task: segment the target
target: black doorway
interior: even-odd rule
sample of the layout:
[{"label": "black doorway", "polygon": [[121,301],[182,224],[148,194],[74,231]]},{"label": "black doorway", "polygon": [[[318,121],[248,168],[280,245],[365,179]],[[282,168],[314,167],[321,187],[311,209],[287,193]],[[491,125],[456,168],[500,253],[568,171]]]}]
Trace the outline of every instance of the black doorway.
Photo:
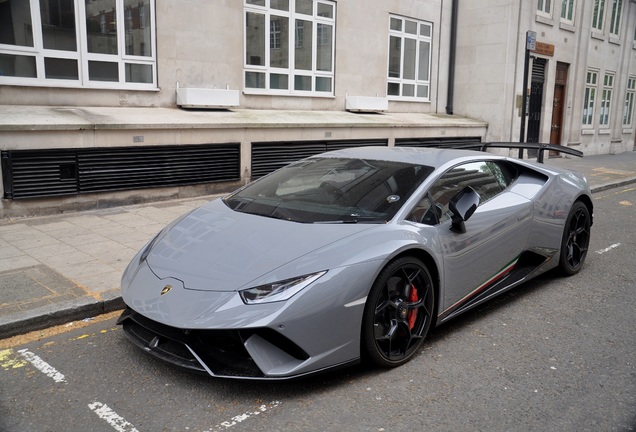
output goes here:
[{"label": "black doorway", "polygon": [[[531,87],[530,92],[528,114],[528,119],[527,142],[532,143],[539,143],[541,116],[544,84],[545,78],[545,71],[546,59],[534,58],[533,61],[532,68]],[[529,157],[536,157],[536,150],[529,150]]]}]

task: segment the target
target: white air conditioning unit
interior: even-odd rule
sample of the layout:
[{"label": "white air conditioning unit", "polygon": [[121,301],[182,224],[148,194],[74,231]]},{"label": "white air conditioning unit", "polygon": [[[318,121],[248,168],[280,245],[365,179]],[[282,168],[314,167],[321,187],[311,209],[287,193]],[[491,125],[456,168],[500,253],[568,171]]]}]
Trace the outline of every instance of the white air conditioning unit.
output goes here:
[{"label": "white air conditioning unit", "polygon": [[230,108],[239,106],[239,90],[221,89],[195,88],[177,88],[177,105],[186,108]]},{"label": "white air conditioning unit", "polygon": [[346,104],[345,108],[347,111],[358,112],[383,112],[388,110],[388,100],[383,97],[350,96],[346,96]]}]

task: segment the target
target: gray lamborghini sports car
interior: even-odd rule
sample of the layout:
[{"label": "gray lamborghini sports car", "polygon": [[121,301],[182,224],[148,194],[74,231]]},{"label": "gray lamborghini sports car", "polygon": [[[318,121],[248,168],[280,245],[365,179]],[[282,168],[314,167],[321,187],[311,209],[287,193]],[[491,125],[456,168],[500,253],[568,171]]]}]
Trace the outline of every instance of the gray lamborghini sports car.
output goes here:
[{"label": "gray lamborghini sports car", "polygon": [[395,367],[413,358],[431,328],[552,268],[571,276],[580,270],[587,255],[593,211],[591,193],[585,177],[549,166],[478,151],[441,149],[369,147],[328,152],[293,163],[240,189],[184,215],[166,227],[137,254],[124,272],[121,289],[127,307],[119,320],[127,336],[145,351],[168,362],[215,376],[254,379],[289,379],[366,360],[383,367]]}]

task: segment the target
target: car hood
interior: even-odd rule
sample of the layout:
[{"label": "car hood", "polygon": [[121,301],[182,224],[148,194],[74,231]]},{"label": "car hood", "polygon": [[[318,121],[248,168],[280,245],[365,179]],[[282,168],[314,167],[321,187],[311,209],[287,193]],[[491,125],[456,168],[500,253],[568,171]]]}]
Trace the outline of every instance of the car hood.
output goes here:
[{"label": "car hood", "polygon": [[[194,211],[163,233],[147,257],[147,263],[158,278],[174,278],[182,281],[186,289],[210,291],[234,291],[250,287],[251,282],[294,260],[339,240],[371,228],[373,224],[305,224],[232,211],[219,198]],[[292,277],[324,269],[300,270]]]}]

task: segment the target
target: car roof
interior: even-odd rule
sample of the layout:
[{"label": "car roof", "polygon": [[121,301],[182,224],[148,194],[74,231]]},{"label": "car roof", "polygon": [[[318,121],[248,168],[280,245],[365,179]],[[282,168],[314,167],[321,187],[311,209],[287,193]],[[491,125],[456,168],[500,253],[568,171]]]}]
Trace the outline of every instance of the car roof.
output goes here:
[{"label": "car roof", "polygon": [[349,158],[379,160],[408,163],[433,167],[438,168],[454,160],[462,161],[474,159],[482,159],[502,158],[490,153],[468,150],[433,148],[403,147],[392,147],[371,146],[367,147],[356,147],[333,151],[314,156],[319,157]]}]

